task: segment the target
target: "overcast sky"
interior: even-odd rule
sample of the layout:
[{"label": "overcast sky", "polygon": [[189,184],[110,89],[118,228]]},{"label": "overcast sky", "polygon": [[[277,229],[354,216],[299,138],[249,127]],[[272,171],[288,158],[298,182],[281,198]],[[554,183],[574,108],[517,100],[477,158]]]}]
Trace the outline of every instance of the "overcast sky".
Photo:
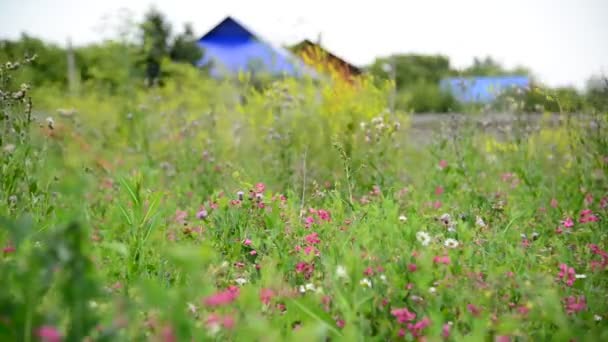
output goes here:
[{"label": "overcast sky", "polygon": [[77,44],[101,41],[114,33],[106,28],[116,26],[119,10],[127,8],[138,21],[152,4],[164,12],[177,30],[186,22],[192,22],[197,34],[202,35],[227,15],[231,15],[264,38],[276,44],[292,44],[303,38],[316,39],[321,32],[323,45],[331,51],[355,64],[362,65],[372,62],[375,57],[398,53],[444,54],[450,57],[453,65],[460,67],[470,64],[474,56],[491,55],[508,67],[522,65],[530,67],[541,81],[553,86],[562,85],[583,86],[590,75],[602,73],[608,75],[608,0],[393,0],[356,1],[322,0],[229,0],[207,1],[163,0],[112,0],[90,1],[50,0],[0,0],[0,38],[16,38],[23,32],[51,41],[64,44],[68,36]]}]

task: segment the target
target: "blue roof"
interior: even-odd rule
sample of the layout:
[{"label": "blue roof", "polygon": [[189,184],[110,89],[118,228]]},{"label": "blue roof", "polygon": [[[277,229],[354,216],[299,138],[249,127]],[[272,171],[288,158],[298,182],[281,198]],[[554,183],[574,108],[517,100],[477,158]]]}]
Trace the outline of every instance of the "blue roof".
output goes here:
[{"label": "blue roof", "polygon": [[264,72],[276,75],[287,75],[292,76],[313,75],[309,68],[300,60],[285,49],[274,47],[262,40],[230,17],[227,17],[198,41],[198,45],[203,48],[203,57],[197,64],[201,66],[211,64],[210,71],[212,76],[217,77],[237,74],[242,71]]},{"label": "blue roof", "polygon": [[517,88],[528,88],[530,85],[530,78],[526,76],[498,76],[494,77],[459,77],[443,79],[440,83],[440,88],[451,93],[458,101],[465,103],[488,103],[493,101],[505,90]]}]

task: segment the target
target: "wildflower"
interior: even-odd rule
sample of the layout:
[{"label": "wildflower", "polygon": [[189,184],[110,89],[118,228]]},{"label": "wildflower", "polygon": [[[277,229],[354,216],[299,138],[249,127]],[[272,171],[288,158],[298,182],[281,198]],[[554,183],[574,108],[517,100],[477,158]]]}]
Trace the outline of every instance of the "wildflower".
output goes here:
[{"label": "wildflower", "polygon": [[510,342],[510,337],[506,335],[497,335],[495,338],[495,342]]},{"label": "wildflower", "polygon": [[307,283],[305,286],[306,291],[315,291],[316,289],[316,288],[313,283]]},{"label": "wildflower", "polygon": [[347,272],[344,266],[340,265],[338,265],[336,271],[336,276],[339,278],[347,278]]},{"label": "wildflower", "polygon": [[325,210],[320,209],[317,211],[317,215],[321,220],[329,222],[330,220],[331,222],[331,216],[329,212]]},{"label": "wildflower", "polygon": [[362,280],[361,278],[360,285],[362,286],[370,288],[372,287],[372,283],[370,279],[368,278],[363,278]]},{"label": "wildflower", "polygon": [[537,232],[533,232],[532,235],[532,240],[536,240],[539,236],[540,234]]},{"label": "wildflower", "polygon": [[248,253],[253,256],[257,255],[257,251],[256,250],[252,250]]},{"label": "wildflower", "polygon": [[187,212],[182,210],[176,209],[174,221],[180,224],[184,224],[187,216]]},{"label": "wildflower", "polygon": [[442,337],[448,339],[450,335],[450,331],[453,323],[451,322],[452,321],[448,322],[442,326]]},{"label": "wildflower", "polygon": [[15,252],[16,251],[15,247],[11,245],[6,245],[8,246],[4,247],[2,251],[4,255],[10,254]]},{"label": "wildflower", "polygon": [[382,274],[381,274],[379,278],[381,278],[379,279],[385,283],[387,282],[387,278],[386,275]]},{"label": "wildflower", "polygon": [[586,300],[584,296],[570,296],[565,298],[564,299],[564,303],[566,311],[567,314],[570,315],[574,313],[577,313],[586,309]]},{"label": "wildflower", "polygon": [[310,277],[314,271],[314,264],[310,263],[303,262],[299,262],[296,266],[296,273],[303,274],[306,279],[310,278]]},{"label": "wildflower", "polygon": [[403,223],[407,221],[407,217],[404,215],[400,215],[398,219],[399,219],[399,221]]},{"label": "wildflower", "polygon": [[459,242],[456,240],[452,238],[449,238],[445,240],[444,245],[449,248],[457,248],[459,246]]},{"label": "wildflower", "polygon": [[416,314],[412,312],[411,312],[406,308],[398,308],[391,310],[391,315],[395,317],[399,323],[404,323],[412,321],[416,318]]},{"label": "wildflower", "polygon": [[565,228],[572,228],[574,225],[574,223],[572,219],[573,218],[567,217],[565,220],[561,221],[562,226]]},{"label": "wildflower", "polygon": [[473,304],[467,304],[467,310],[474,316],[479,316],[481,312],[481,309],[477,307]]},{"label": "wildflower", "polygon": [[476,220],[475,222],[476,226],[480,228],[484,228],[486,227],[486,223],[484,221],[480,216],[476,216]]},{"label": "wildflower", "polygon": [[268,305],[269,305],[272,299],[275,295],[275,293],[272,289],[266,288],[262,288],[260,291],[260,300],[263,304]]},{"label": "wildflower", "polygon": [[203,209],[199,211],[196,215],[197,218],[200,219],[205,219],[208,215],[208,214],[207,210]]},{"label": "wildflower", "polygon": [[428,317],[424,317],[422,320],[414,324],[408,323],[407,327],[411,334],[416,338],[420,337],[422,333],[422,329],[423,330],[431,324],[430,320]]},{"label": "wildflower", "polygon": [[250,246],[252,243],[253,242],[249,239],[245,239],[243,242],[244,245],[246,246]]},{"label": "wildflower", "polygon": [[438,291],[437,290],[435,287],[431,287],[430,286],[429,291],[431,294],[434,294]]},{"label": "wildflower", "polygon": [[412,263],[408,265],[408,270],[411,272],[415,272],[417,269],[417,265],[413,263]]},{"label": "wildflower", "polygon": [[320,240],[318,236],[318,233],[314,232],[305,237],[306,242],[311,245],[314,245],[320,243]]},{"label": "wildflower", "polygon": [[550,204],[552,208],[557,208],[558,204],[558,201],[554,198],[552,198]]},{"label": "wildflower", "polygon": [[47,125],[49,129],[53,130],[54,128],[54,119],[51,117],[47,117],[46,120]]},{"label": "wildflower", "polygon": [[425,232],[421,231],[420,231],[416,233],[416,237],[419,242],[424,246],[427,246],[431,242],[431,238],[429,234]]},{"label": "wildflower", "polygon": [[581,223],[596,222],[599,220],[597,216],[596,217],[590,209],[586,209],[582,211],[581,210],[579,221]]},{"label": "wildflower", "polygon": [[237,197],[239,201],[243,201],[244,196],[244,192],[242,191],[238,191],[237,193]]},{"label": "wildflower", "polygon": [[219,292],[207,297],[203,300],[205,305],[211,307],[223,306],[231,303],[239,296],[239,291],[238,287],[230,286],[227,290]]},{"label": "wildflower", "polygon": [[437,264],[442,264],[449,265],[451,262],[450,257],[446,255],[447,256],[436,256],[433,258],[433,262]]},{"label": "wildflower", "polygon": [[576,274],[575,277],[577,279],[584,279],[588,277],[584,274]]},{"label": "wildflower", "polygon": [[241,286],[247,283],[247,279],[246,279],[242,277],[238,277],[240,278],[236,278],[235,281],[237,284]]},{"label": "wildflower", "polygon": [[448,165],[448,162],[445,160],[440,160],[438,164],[438,165],[441,170],[445,169]]},{"label": "wildflower", "polygon": [[435,190],[435,195],[439,196],[443,194],[444,192],[444,188],[441,186],[437,186]]},{"label": "wildflower", "polygon": [[342,319],[338,319],[340,318],[336,319],[336,326],[341,329],[343,329],[345,325],[345,321]]},{"label": "wildflower", "polygon": [[594,316],[594,320],[598,322],[602,320],[603,319],[602,316],[595,314]]},{"label": "wildflower", "polygon": [[254,192],[257,194],[260,194],[264,192],[265,190],[265,184],[263,183],[257,183],[255,186]]},{"label": "wildflower", "polygon": [[36,334],[40,339],[41,340],[45,342],[60,342],[61,340],[61,335],[58,330],[54,327],[50,326],[43,326],[37,329]]},{"label": "wildflower", "polygon": [[576,273],[573,267],[568,267],[566,264],[562,263],[559,267],[560,271],[558,274],[558,279],[562,279],[565,280],[566,284],[571,287],[573,284],[576,278]]}]

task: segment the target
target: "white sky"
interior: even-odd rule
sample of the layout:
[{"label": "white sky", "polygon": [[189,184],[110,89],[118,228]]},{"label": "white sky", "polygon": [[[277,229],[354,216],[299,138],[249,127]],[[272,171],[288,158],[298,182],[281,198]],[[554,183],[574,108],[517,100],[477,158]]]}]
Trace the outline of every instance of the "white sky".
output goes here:
[{"label": "white sky", "polygon": [[304,38],[315,40],[321,32],[323,45],[336,54],[358,65],[370,63],[376,57],[396,53],[444,54],[450,57],[453,65],[460,67],[470,64],[474,56],[491,55],[509,68],[519,64],[530,67],[541,81],[553,86],[568,85],[583,87],[590,75],[602,73],[608,75],[608,0],[373,0],[350,1],[332,0],[221,0],[217,1],[153,0],[104,0],[100,1],[40,0],[0,0],[0,38],[16,38],[23,31],[43,39],[63,44],[69,35],[76,44],[100,41],[110,35],[110,31],[100,32],[99,27],[116,25],[119,9],[128,7],[137,21],[152,4],[165,13],[177,31],[186,22],[191,22],[197,34],[203,34],[227,15],[231,15],[251,29],[273,43],[292,44]]}]

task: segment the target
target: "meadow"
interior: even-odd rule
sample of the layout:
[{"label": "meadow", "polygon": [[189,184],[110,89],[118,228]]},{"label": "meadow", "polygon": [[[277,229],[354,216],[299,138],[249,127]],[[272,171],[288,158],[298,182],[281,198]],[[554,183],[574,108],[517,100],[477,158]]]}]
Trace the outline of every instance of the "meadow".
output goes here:
[{"label": "meadow", "polygon": [[[497,136],[466,120],[452,120],[447,113],[439,128],[430,131],[424,144],[410,134],[411,114],[387,110],[391,85],[363,78],[354,83],[285,79],[260,85],[245,76],[233,81],[216,81],[199,75],[194,68],[173,64],[162,66],[174,75],[160,87],[129,87],[114,95],[86,85],[77,96],[55,88],[15,84],[10,80],[28,60],[0,66],[1,134],[0,139],[0,340],[5,341],[355,341],[608,341],[608,236],[608,113],[563,114],[559,125],[549,125],[548,114],[533,124],[519,117],[516,99],[511,107],[514,121]],[[481,118],[484,112],[472,111],[469,118]],[[560,98],[545,97],[559,104]]]}]

